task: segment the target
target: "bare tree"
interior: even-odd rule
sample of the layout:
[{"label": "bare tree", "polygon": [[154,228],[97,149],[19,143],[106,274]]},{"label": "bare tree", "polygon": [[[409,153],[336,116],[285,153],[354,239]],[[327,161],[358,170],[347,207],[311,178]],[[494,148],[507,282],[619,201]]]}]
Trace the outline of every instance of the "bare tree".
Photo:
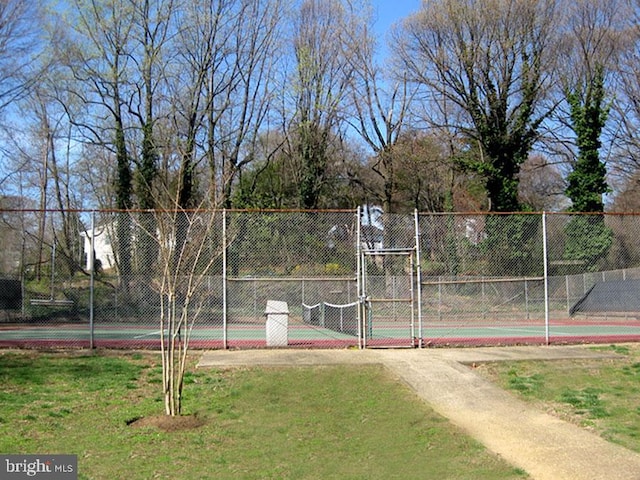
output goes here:
[{"label": "bare tree", "polygon": [[[155,239],[158,253],[156,274],[150,280],[150,288],[154,291],[160,307],[159,321],[161,336],[160,342],[162,365],[162,385],[165,411],[166,415],[175,416],[182,414],[182,397],[185,373],[188,366],[188,356],[192,332],[199,319],[207,300],[205,284],[211,273],[212,268],[222,250],[221,247],[212,249],[212,235],[220,226],[220,219],[214,210],[187,211],[177,208],[173,210],[158,210],[142,214],[154,218],[153,222],[146,221],[139,215],[132,215],[131,221],[139,229],[143,229],[152,223],[158,229],[154,232],[147,232],[149,237]],[[176,243],[175,238],[188,238],[188,242]],[[184,228],[185,232],[177,232],[178,228]]]},{"label": "bare tree", "polygon": [[[43,52],[43,43],[40,37],[41,4],[31,0],[7,0],[0,2],[0,114],[3,115],[15,108],[14,114],[19,116],[20,108],[18,101],[27,95],[40,78],[40,74],[46,67]],[[15,150],[17,139],[17,125],[13,117],[2,134],[6,139],[0,149],[0,154],[4,157],[0,164],[0,191],[15,194],[22,190],[19,179],[25,166],[14,160],[20,157],[19,152]]]},{"label": "bare tree", "polygon": [[131,76],[130,67],[132,52],[131,38],[133,26],[133,13],[129,0],[98,1],[94,0],[74,0],[73,6],[56,20],[61,23],[56,30],[59,40],[55,44],[60,62],[67,67],[70,79],[60,84],[59,89],[68,91],[66,96],[74,103],[85,108],[74,108],[70,103],[66,104],[69,115],[77,130],[80,140],[87,144],[113,151],[116,161],[115,203],[107,206],[125,209],[132,206],[132,187],[131,158],[124,133],[129,129],[127,114],[132,94],[128,80]]},{"label": "bare tree", "polygon": [[175,13],[176,0],[130,0],[134,21],[132,36],[136,79],[130,112],[139,124],[139,153],[137,158],[134,182],[139,207],[143,209],[154,209],[157,205],[157,197],[154,193],[156,178],[160,169],[159,160],[159,147],[154,131],[163,105],[162,101],[164,97],[162,93],[167,81],[167,74],[171,69],[171,60],[167,53],[169,42],[174,33],[173,17]]},{"label": "bare tree", "polygon": [[558,165],[551,162],[547,156],[540,154],[532,154],[523,164],[520,171],[519,192],[519,198],[533,209],[537,211],[559,211],[566,208],[568,202],[564,194],[565,183],[560,169]]},{"label": "bare tree", "polygon": [[5,0],[0,3],[0,60],[0,111],[4,109],[11,103],[24,96],[30,86],[35,83],[42,68],[40,40],[37,33],[39,25],[37,21],[40,17],[39,2],[28,0]]},{"label": "bare tree", "polygon": [[209,168],[210,200],[212,205],[230,207],[234,182],[240,170],[255,159],[261,136],[269,130],[278,76],[279,59],[281,55],[281,30],[285,4],[282,0],[245,0],[234,2],[220,0],[217,5],[226,12],[222,17],[226,20],[213,39],[215,56],[208,74],[206,85],[205,150]]},{"label": "bare tree", "polygon": [[395,49],[402,70],[406,71],[409,80],[423,87],[422,94],[425,102],[445,99],[456,107],[462,115],[448,118],[457,122],[448,126],[480,145],[482,156],[467,165],[485,178],[492,211],[517,211],[521,208],[517,194],[518,171],[520,166],[526,159],[538,135],[538,129],[550,111],[541,104],[550,85],[555,49],[558,11],[555,0],[438,0],[423,3],[420,11],[408,19],[397,33]]},{"label": "bare tree", "polygon": [[352,41],[347,32],[349,27],[353,25],[353,18],[360,13],[352,9],[351,3],[338,0],[323,1],[317,0],[303,0],[294,20],[293,44],[295,59],[295,69],[292,90],[295,107],[289,139],[289,153],[300,160],[300,206],[309,209],[318,208],[321,195],[327,188],[328,146],[341,130],[343,119],[344,104],[354,71],[351,47]]},{"label": "bare tree", "polygon": [[640,165],[640,144],[637,133],[640,122],[640,72],[637,67],[640,62],[640,3],[636,0],[630,0],[630,7],[631,13],[627,16],[628,24],[620,36],[624,41],[619,47],[615,69],[615,76],[616,80],[614,92],[616,101],[612,105],[613,122],[617,127],[615,139],[615,161],[611,161],[608,166],[610,177],[614,185],[618,185],[621,190],[618,194],[621,198],[616,200],[617,205],[626,204],[630,192],[637,188]]},{"label": "bare tree", "polygon": [[186,209],[194,207],[197,201],[197,169],[202,157],[202,150],[198,150],[198,137],[202,134],[206,112],[206,87],[210,72],[215,66],[217,55],[223,55],[223,43],[227,32],[223,32],[223,26],[227,17],[227,9],[230,1],[186,4],[179,21],[175,48],[178,61],[183,67],[176,71],[169,86],[169,90],[172,100],[170,115],[171,123],[177,140],[169,145],[178,152],[181,159],[177,181],[178,205]]},{"label": "bare tree", "polygon": [[[87,152],[92,152],[92,163],[87,167],[90,173],[95,172],[94,160],[102,158],[108,162],[98,167],[104,169],[100,178],[113,180],[113,184],[106,187],[115,194],[106,196],[110,202],[101,206],[125,210],[133,207],[133,171],[130,147],[127,143],[127,133],[130,129],[127,113],[132,100],[132,93],[129,82],[133,49],[131,39],[134,19],[132,6],[129,0],[74,0],[73,7],[57,19],[62,25],[57,31],[61,40],[56,44],[60,62],[67,66],[70,80],[60,86],[67,91],[67,98],[83,108],[73,108],[71,104],[66,104],[69,115]],[[131,256],[131,225],[127,216],[119,216],[116,239],[116,260],[120,273],[121,287],[127,292],[132,269]],[[106,155],[98,155],[105,150]],[[105,171],[114,173],[105,175]]]},{"label": "bare tree", "polygon": [[[78,235],[80,222],[75,210],[82,206],[74,193],[76,180],[73,174],[74,161],[70,151],[70,146],[73,141],[70,134],[71,126],[64,111],[44,82],[33,90],[31,105],[34,111],[34,116],[41,136],[40,140],[42,156],[42,211],[43,223],[46,214],[43,210],[49,207],[58,210],[59,225],[53,225],[54,242],[57,246],[57,254],[63,258],[70,276],[82,268],[79,266],[80,248]],[[51,199],[47,198],[49,194],[47,186],[50,182],[52,188]]]},{"label": "bare tree", "polygon": [[366,9],[358,8],[362,13],[357,22],[352,22],[346,30],[349,41],[350,58],[353,66],[353,73],[351,81],[351,103],[354,113],[351,125],[374,153],[375,159],[371,169],[382,180],[382,193],[381,198],[383,210],[391,213],[394,209],[394,197],[398,192],[398,181],[396,171],[396,164],[400,160],[394,151],[394,147],[408,120],[408,109],[412,99],[412,93],[404,75],[400,74],[396,79],[391,78],[390,72],[385,73],[376,60],[377,43],[372,28],[372,18]]}]

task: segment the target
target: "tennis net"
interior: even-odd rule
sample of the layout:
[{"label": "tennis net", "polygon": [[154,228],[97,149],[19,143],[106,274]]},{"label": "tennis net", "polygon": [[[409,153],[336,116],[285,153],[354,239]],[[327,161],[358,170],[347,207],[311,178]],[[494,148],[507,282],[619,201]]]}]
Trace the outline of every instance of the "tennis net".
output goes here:
[{"label": "tennis net", "polygon": [[323,327],[334,331],[351,335],[358,336],[358,302],[343,305],[339,305],[324,302],[311,306],[303,304],[303,319],[304,323],[315,326]]},{"label": "tennis net", "polygon": [[311,305],[302,304],[303,316],[303,322],[310,325],[317,326],[323,326],[322,303],[310,306]]}]

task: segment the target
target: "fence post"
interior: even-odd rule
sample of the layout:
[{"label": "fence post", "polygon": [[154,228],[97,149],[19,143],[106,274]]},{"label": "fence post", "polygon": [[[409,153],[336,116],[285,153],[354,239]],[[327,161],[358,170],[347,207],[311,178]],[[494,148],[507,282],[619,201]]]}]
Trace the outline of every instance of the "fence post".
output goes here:
[{"label": "fence post", "polygon": [[25,212],[23,210],[21,213],[21,225],[22,229],[21,242],[20,265],[21,296],[21,320],[24,322],[26,319],[26,304],[25,306],[26,298],[25,275],[26,271],[25,266],[26,240]]},{"label": "fence post", "polygon": [[438,278],[438,322],[442,322],[442,311],[443,307],[442,302],[442,276],[439,275]]},{"label": "fence post", "polygon": [[526,317],[528,321],[530,318],[529,305],[528,284],[527,280],[525,277],[524,284],[525,305],[525,306]]},{"label": "fence post", "polygon": [[227,322],[227,246],[226,215],[226,209],[223,209],[222,214],[222,285],[223,309],[222,313],[223,321],[223,349],[228,349],[228,344],[227,331],[228,327]]},{"label": "fence post", "polygon": [[[420,233],[420,228],[418,211],[416,208],[414,211],[415,228],[416,260],[416,270],[415,275],[417,298],[418,335],[419,336],[418,343],[418,347],[422,349],[424,338],[423,333],[422,314],[422,310],[421,306],[422,304],[421,281],[421,259],[420,252],[421,248]],[[412,277],[412,281],[414,281]]]},{"label": "fence post", "polygon": [[358,313],[357,317],[358,323],[358,344],[360,349],[366,348],[366,317],[363,278],[363,260],[361,250],[361,206],[358,206],[356,212],[356,271],[356,282],[358,302]]},{"label": "fence post", "polygon": [[90,249],[89,256],[90,278],[89,312],[89,327],[90,349],[94,349],[94,275],[95,267],[94,263],[95,259],[95,211],[91,211],[91,230]]},{"label": "fence post", "polygon": [[549,346],[549,302],[548,279],[548,261],[547,242],[546,219],[546,212],[543,212],[542,217],[543,252],[544,283],[545,321],[545,343]]}]

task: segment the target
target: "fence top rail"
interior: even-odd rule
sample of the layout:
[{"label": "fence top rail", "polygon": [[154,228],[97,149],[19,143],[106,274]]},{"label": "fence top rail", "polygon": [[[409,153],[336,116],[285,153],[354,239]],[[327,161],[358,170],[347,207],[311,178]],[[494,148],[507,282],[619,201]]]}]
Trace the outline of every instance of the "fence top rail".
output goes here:
[{"label": "fence top rail", "polygon": [[[104,208],[76,208],[64,209],[48,208],[44,209],[36,208],[6,208],[0,207],[0,212],[17,213],[155,213],[159,214],[176,213],[220,213],[224,212],[231,213],[307,213],[311,214],[326,213],[343,213],[356,214],[358,209],[268,209],[208,208],[178,209],[126,209]],[[577,212],[555,211],[509,212],[480,211],[438,212],[418,211],[418,216],[502,216],[525,215],[574,216],[582,215],[595,216],[640,216],[640,211],[628,212]],[[384,212],[383,215],[409,216],[411,213]]]},{"label": "fence top rail", "polygon": [[418,216],[482,216],[486,217],[493,216],[505,216],[528,215],[541,216],[539,215],[556,216],[632,216],[630,217],[640,216],[640,211],[632,212],[581,212],[543,211],[521,212],[503,212],[481,211],[465,211],[463,212],[418,212]]},{"label": "fence top rail", "polygon": [[53,209],[49,208],[45,209],[31,208],[4,208],[0,207],[0,212],[21,213],[123,213],[147,213],[164,214],[187,213],[220,213],[224,212],[229,213],[307,213],[311,214],[324,213],[346,213],[353,214],[357,213],[357,209],[234,209],[206,208],[180,209]]},{"label": "fence top rail", "polygon": [[490,277],[468,278],[461,278],[458,280],[425,280],[421,281],[421,285],[434,285],[457,284],[467,284],[490,283],[510,283],[519,282],[538,281],[542,281],[546,278],[542,276],[540,277]]},{"label": "fence top rail", "polygon": [[246,282],[259,281],[263,282],[272,281],[281,281],[285,282],[296,281],[310,281],[317,282],[340,281],[357,281],[357,276],[349,277],[286,277],[282,276],[276,277],[252,277],[227,277],[227,281],[238,282]]}]

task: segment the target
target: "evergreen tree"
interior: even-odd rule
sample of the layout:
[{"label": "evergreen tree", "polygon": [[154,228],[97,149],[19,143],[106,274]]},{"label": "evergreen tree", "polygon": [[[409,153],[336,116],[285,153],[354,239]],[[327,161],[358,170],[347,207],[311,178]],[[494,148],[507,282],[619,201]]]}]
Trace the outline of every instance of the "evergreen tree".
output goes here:
[{"label": "evergreen tree", "polygon": [[[576,142],[578,149],[578,158],[572,171],[568,176],[568,185],[565,192],[572,202],[571,212],[604,212],[603,194],[609,191],[606,179],[606,167],[599,157],[601,142],[600,138],[608,116],[610,106],[605,104],[604,69],[599,65],[595,70],[593,77],[588,80],[584,94],[578,89],[567,93],[567,100],[571,109],[572,127],[576,135]],[[598,269],[598,261],[606,256],[612,242],[612,233],[610,228],[605,225],[604,217],[583,215],[572,218],[565,228],[567,238],[565,248],[565,258],[583,262],[584,269],[594,271]]]},{"label": "evergreen tree", "polygon": [[605,103],[604,71],[602,67],[597,67],[594,76],[587,84],[584,94],[578,89],[566,94],[571,110],[572,127],[576,135],[576,142],[578,149],[578,157],[572,172],[568,176],[568,185],[565,192],[572,202],[571,210],[575,212],[601,212],[605,210],[602,195],[610,191],[606,179],[606,168],[599,156],[599,150],[601,146],[600,138],[611,107]]}]

